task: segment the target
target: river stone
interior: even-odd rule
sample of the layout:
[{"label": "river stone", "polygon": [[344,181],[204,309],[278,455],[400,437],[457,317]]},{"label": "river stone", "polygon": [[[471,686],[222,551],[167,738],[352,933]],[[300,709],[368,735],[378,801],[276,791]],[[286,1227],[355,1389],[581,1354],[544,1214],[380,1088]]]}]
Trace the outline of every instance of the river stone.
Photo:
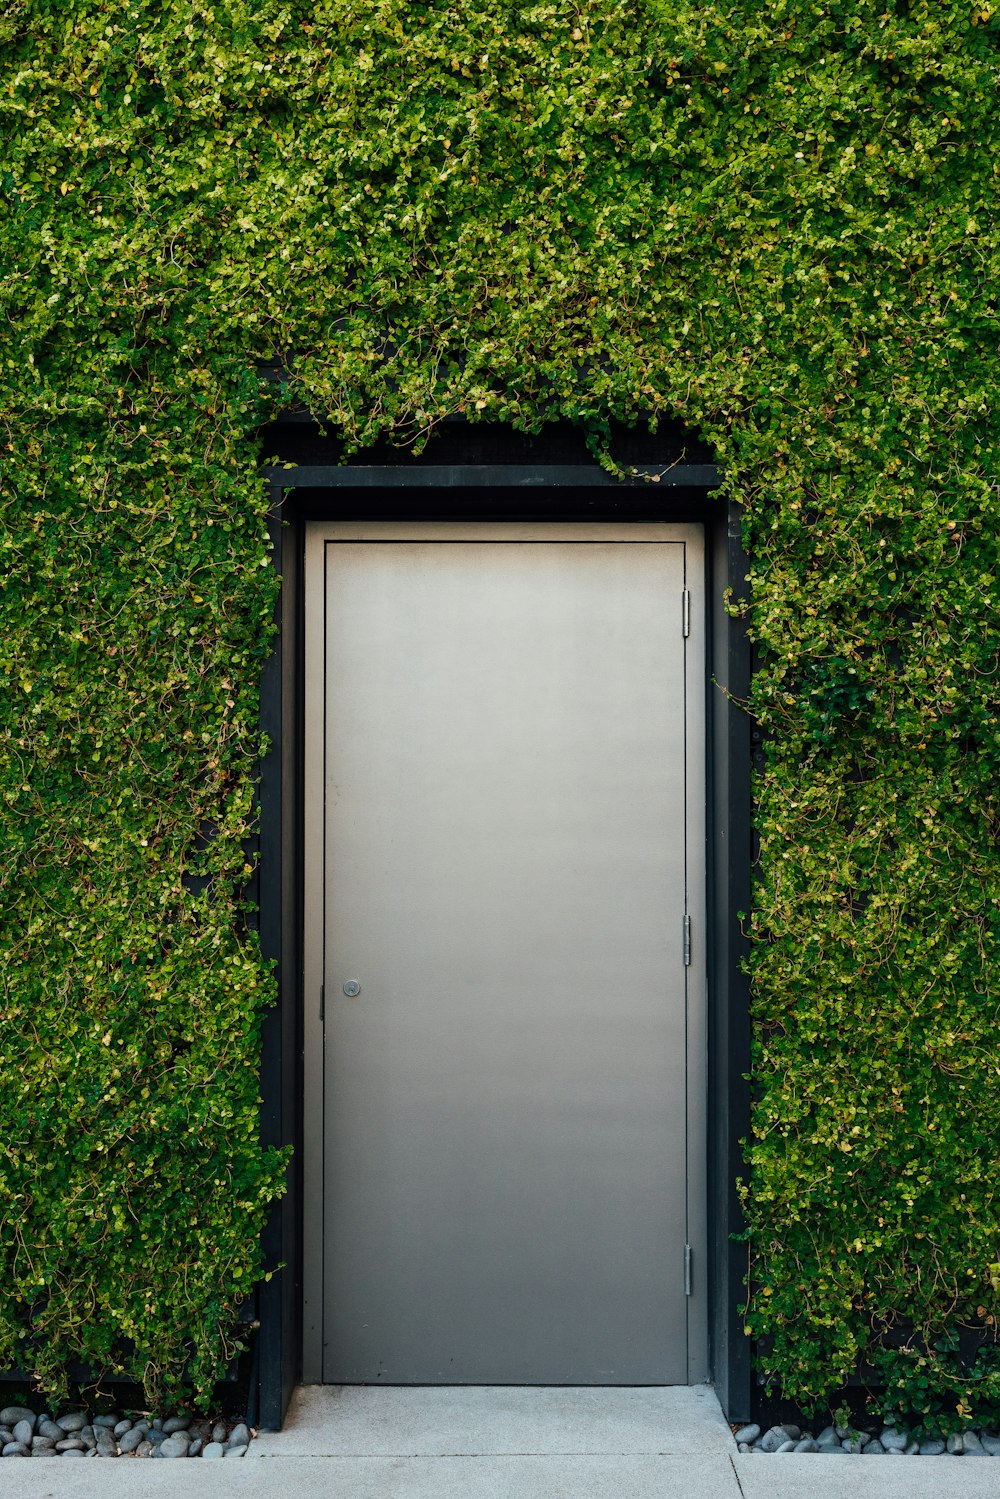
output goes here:
[{"label": "river stone", "polygon": [[0,1427],[0,1447],[14,1440],[13,1436],[13,1432],[4,1427]]},{"label": "river stone", "polygon": [[744,1426],[735,1432],[734,1439],[738,1443],[752,1444],[761,1436],[761,1429],[759,1425],[755,1423]]},{"label": "river stone", "polygon": [[225,1457],[225,1448],[221,1442],[213,1440],[204,1447],[202,1454],[202,1459],[216,1459]]},{"label": "river stone", "polygon": [[96,1449],[96,1436],[92,1426],[86,1425],[81,1430],[79,1434],[80,1438],[88,1449]]},{"label": "river stone", "polygon": [[885,1450],[878,1438],[869,1441],[864,1448],[864,1455],[885,1455]]},{"label": "river stone", "polygon": [[132,1429],[132,1424],[129,1419],[124,1418],[115,1424],[113,1431],[114,1436],[117,1438],[123,1435],[128,1431]]},{"label": "river stone", "polygon": [[953,1455],[964,1455],[965,1449],[964,1437],[962,1433],[952,1433],[947,1436],[946,1443],[947,1451]]},{"label": "river stone", "polygon": [[1000,1437],[984,1431],[981,1435],[981,1441],[985,1452],[991,1456],[1000,1456]]},{"label": "river stone", "polygon": [[245,1423],[240,1422],[233,1430],[230,1434],[226,1445],[230,1447],[241,1446],[245,1446],[249,1444],[250,1436],[249,1430]]},{"label": "river stone", "polygon": [[908,1444],[909,1440],[908,1433],[896,1431],[894,1427],[884,1427],[879,1438],[886,1453],[903,1452]]},{"label": "river stone", "polygon": [[133,1428],[122,1434],[119,1440],[120,1451],[124,1454],[129,1453],[137,1449],[142,1442],[145,1434],[137,1428]]},{"label": "river stone", "polygon": [[788,1439],[775,1449],[775,1455],[780,1454],[794,1452],[796,1445],[794,1440]]},{"label": "river stone", "polygon": [[247,1452],[247,1445],[241,1445],[239,1446],[230,1446],[225,1449],[225,1458],[241,1457]]},{"label": "river stone", "polygon": [[67,1436],[55,1444],[56,1450],[63,1452],[78,1449],[82,1451],[84,1448],[84,1444],[78,1436]]},{"label": "river stone", "polygon": [[15,1406],[9,1406],[0,1410],[0,1427],[9,1429],[22,1420],[29,1420],[34,1427],[35,1419],[35,1413],[25,1407]]},{"label": "river stone", "polygon": [[34,1428],[34,1423],[22,1419],[15,1424],[12,1433],[12,1440],[23,1445],[29,1445],[33,1436]]},{"label": "river stone", "polygon": [[98,1431],[96,1444],[98,1453],[103,1456],[118,1456],[118,1445],[113,1435],[108,1431],[102,1429]]},{"label": "river stone", "polygon": [[199,1456],[202,1450],[204,1444],[203,1439],[199,1437],[192,1441],[188,1451],[188,1456],[193,1458]]},{"label": "river stone", "polygon": [[814,1453],[820,1450],[818,1444],[815,1439],[807,1435],[793,1445],[793,1450],[802,1453]]},{"label": "river stone", "polygon": [[190,1415],[176,1415],[166,1419],[163,1423],[162,1429],[166,1435],[171,1435],[175,1433],[186,1429],[190,1427],[192,1419]]},{"label": "river stone", "polygon": [[162,1430],[154,1428],[146,1434],[146,1438],[154,1447],[160,1445],[166,1438]]},{"label": "river stone", "polygon": [[113,1429],[119,1420],[117,1413],[108,1413],[93,1417],[91,1424],[95,1429],[102,1428]]},{"label": "river stone", "polygon": [[37,1428],[37,1433],[42,1436],[50,1438],[54,1441],[61,1440],[65,1435],[64,1430],[55,1424],[55,1422],[48,1418],[44,1418],[39,1421]]},{"label": "river stone", "polygon": [[73,1447],[65,1450],[59,1455],[63,1458],[82,1458],[87,1455],[81,1447]]},{"label": "river stone", "polygon": [[189,1445],[189,1441],[183,1433],[178,1433],[169,1434],[159,1447],[159,1455],[165,1458],[182,1458],[187,1456]]},{"label": "river stone", "polygon": [[149,1457],[155,1450],[154,1445],[147,1440],[143,1439],[135,1448],[135,1452],[138,1457]]},{"label": "river stone", "polygon": [[738,1448],[738,1452],[743,1454],[751,1452],[753,1449],[751,1444],[746,1442],[741,1442],[737,1444]]},{"label": "river stone", "polygon": [[843,1439],[841,1445],[843,1450],[850,1454],[857,1455],[862,1453],[867,1443],[867,1436],[863,1437],[859,1436],[854,1438],[847,1438]]},{"label": "river stone", "polygon": [[945,1441],[938,1439],[928,1439],[920,1443],[920,1455],[927,1456],[938,1456],[944,1454],[946,1450]]},{"label": "river stone", "polygon": [[773,1426],[764,1433],[759,1444],[762,1451],[766,1453],[773,1453],[777,1451],[778,1447],[790,1439],[787,1430],[781,1426]]},{"label": "river stone", "polygon": [[227,1436],[227,1427],[224,1422],[220,1421],[213,1426],[211,1434],[211,1442],[215,1444],[224,1444]]},{"label": "river stone", "polygon": [[50,1437],[37,1434],[31,1438],[31,1446],[34,1453],[41,1450],[54,1448],[54,1440]]},{"label": "river stone", "polygon": [[88,1424],[85,1413],[79,1412],[71,1412],[56,1418],[55,1424],[65,1433],[73,1433],[81,1431],[84,1426]]},{"label": "river stone", "polygon": [[0,1453],[1,1457],[20,1456],[30,1456],[30,1449],[21,1442],[12,1442],[5,1444]]}]

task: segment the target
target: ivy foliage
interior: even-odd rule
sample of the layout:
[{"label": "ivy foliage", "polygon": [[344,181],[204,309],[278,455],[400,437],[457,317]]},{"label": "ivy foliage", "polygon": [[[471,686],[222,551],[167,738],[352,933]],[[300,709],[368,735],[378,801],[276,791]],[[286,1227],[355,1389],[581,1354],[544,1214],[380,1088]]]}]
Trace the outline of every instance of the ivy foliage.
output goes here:
[{"label": "ivy foliage", "polygon": [[[755,1103],[747,1209],[754,1267],[748,1316],[768,1377],[800,1401],[820,1401],[860,1368],[886,1379],[887,1401],[931,1421],[1000,1409],[1000,1202],[998,739],[997,317],[998,23],[987,0],[597,0],[591,5],[393,0],[19,1],[0,23],[4,482],[3,766],[2,1275],[0,1358],[32,1356],[47,1381],[78,1355],[158,1379],[209,1378],[223,1356],[227,1318],[258,1270],[254,1240],[283,1164],[256,1144],[256,1026],[272,991],[242,910],[256,753],[256,683],[272,606],[257,431],[278,402],[303,400],[356,450],[382,434],[419,446],[447,414],[537,428],[568,416],[600,439],[610,421],[680,416],[712,442],[745,509],[758,670],[752,707],[768,741],[757,797],[762,867],[754,901]],[[976,1358],[963,1357],[963,1327],[985,1330]],[[276,388],[257,376],[262,361],[286,372]]]}]

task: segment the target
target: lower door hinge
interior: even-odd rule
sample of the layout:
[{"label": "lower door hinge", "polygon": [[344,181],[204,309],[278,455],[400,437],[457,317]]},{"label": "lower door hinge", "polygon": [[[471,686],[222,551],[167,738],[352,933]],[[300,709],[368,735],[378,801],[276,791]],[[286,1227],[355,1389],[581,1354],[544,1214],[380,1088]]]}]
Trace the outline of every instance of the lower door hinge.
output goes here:
[{"label": "lower door hinge", "polygon": [[325,1018],[325,982],[321,986],[319,1013],[319,1019],[324,1022]]},{"label": "lower door hinge", "polygon": [[690,634],[690,591],[685,587],[682,592],[682,619],[683,637],[688,638]]},{"label": "lower door hinge", "polygon": [[690,1244],[686,1244],[684,1252],[684,1287],[686,1296],[692,1295],[692,1252]]},{"label": "lower door hinge", "polygon": [[685,914],[683,922],[683,958],[684,966],[691,966],[691,920],[690,915]]}]

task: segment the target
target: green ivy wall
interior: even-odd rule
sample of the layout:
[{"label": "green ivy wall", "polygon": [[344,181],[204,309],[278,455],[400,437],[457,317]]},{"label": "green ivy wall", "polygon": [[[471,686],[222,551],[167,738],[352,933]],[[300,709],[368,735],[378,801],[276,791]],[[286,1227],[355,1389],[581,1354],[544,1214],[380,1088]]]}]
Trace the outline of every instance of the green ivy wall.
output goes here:
[{"label": "green ivy wall", "polygon": [[[258,736],[257,683],[274,601],[257,433],[284,400],[304,401],[355,449],[380,435],[417,446],[447,413],[537,428],[558,417],[586,424],[598,450],[608,421],[678,417],[711,442],[745,511],[759,667],[752,708],[767,737],[767,767],[756,786],[762,861],[753,914],[756,1039],[749,1220],[754,1267],[748,1317],[767,1375],[793,1399],[823,1401],[858,1368],[885,1378],[887,1406],[958,1417],[1000,1410],[1000,1078],[997,971],[1000,930],[997,441],[998,24],[988,0],[726,0],[596,0],[592,5],[341,0],[18,0],[0,22],[0,433],[2,508],[0,1258],[0,1363],[27,1363],[53,1389],[73,1358],[141,1377],[153,1396],[187,1381],[203,1392],[227,1358],[232,1317],[260,1271],[255,1239],[285,1162],[257,1145],[256,1033],[272,989],[244,909]],[[291,371],[277,391],[257,378],[262,361]],[[981,1352],[960,1358],[961,1328],[982,1329]]]}]

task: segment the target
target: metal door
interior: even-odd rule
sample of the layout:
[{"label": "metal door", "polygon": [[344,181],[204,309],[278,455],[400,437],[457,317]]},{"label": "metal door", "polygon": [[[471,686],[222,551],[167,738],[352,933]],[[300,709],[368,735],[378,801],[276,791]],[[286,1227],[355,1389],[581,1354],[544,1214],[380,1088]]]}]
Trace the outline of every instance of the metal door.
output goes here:
[{"label": "metal door", "polygon": [[665,1384],[704,1378],[706,1361],[698,1256],[703,1237],[703,866],[701,536],[693,526],[470,526],[314,526],[307,548],[306,1377],[334,1383]]}]

